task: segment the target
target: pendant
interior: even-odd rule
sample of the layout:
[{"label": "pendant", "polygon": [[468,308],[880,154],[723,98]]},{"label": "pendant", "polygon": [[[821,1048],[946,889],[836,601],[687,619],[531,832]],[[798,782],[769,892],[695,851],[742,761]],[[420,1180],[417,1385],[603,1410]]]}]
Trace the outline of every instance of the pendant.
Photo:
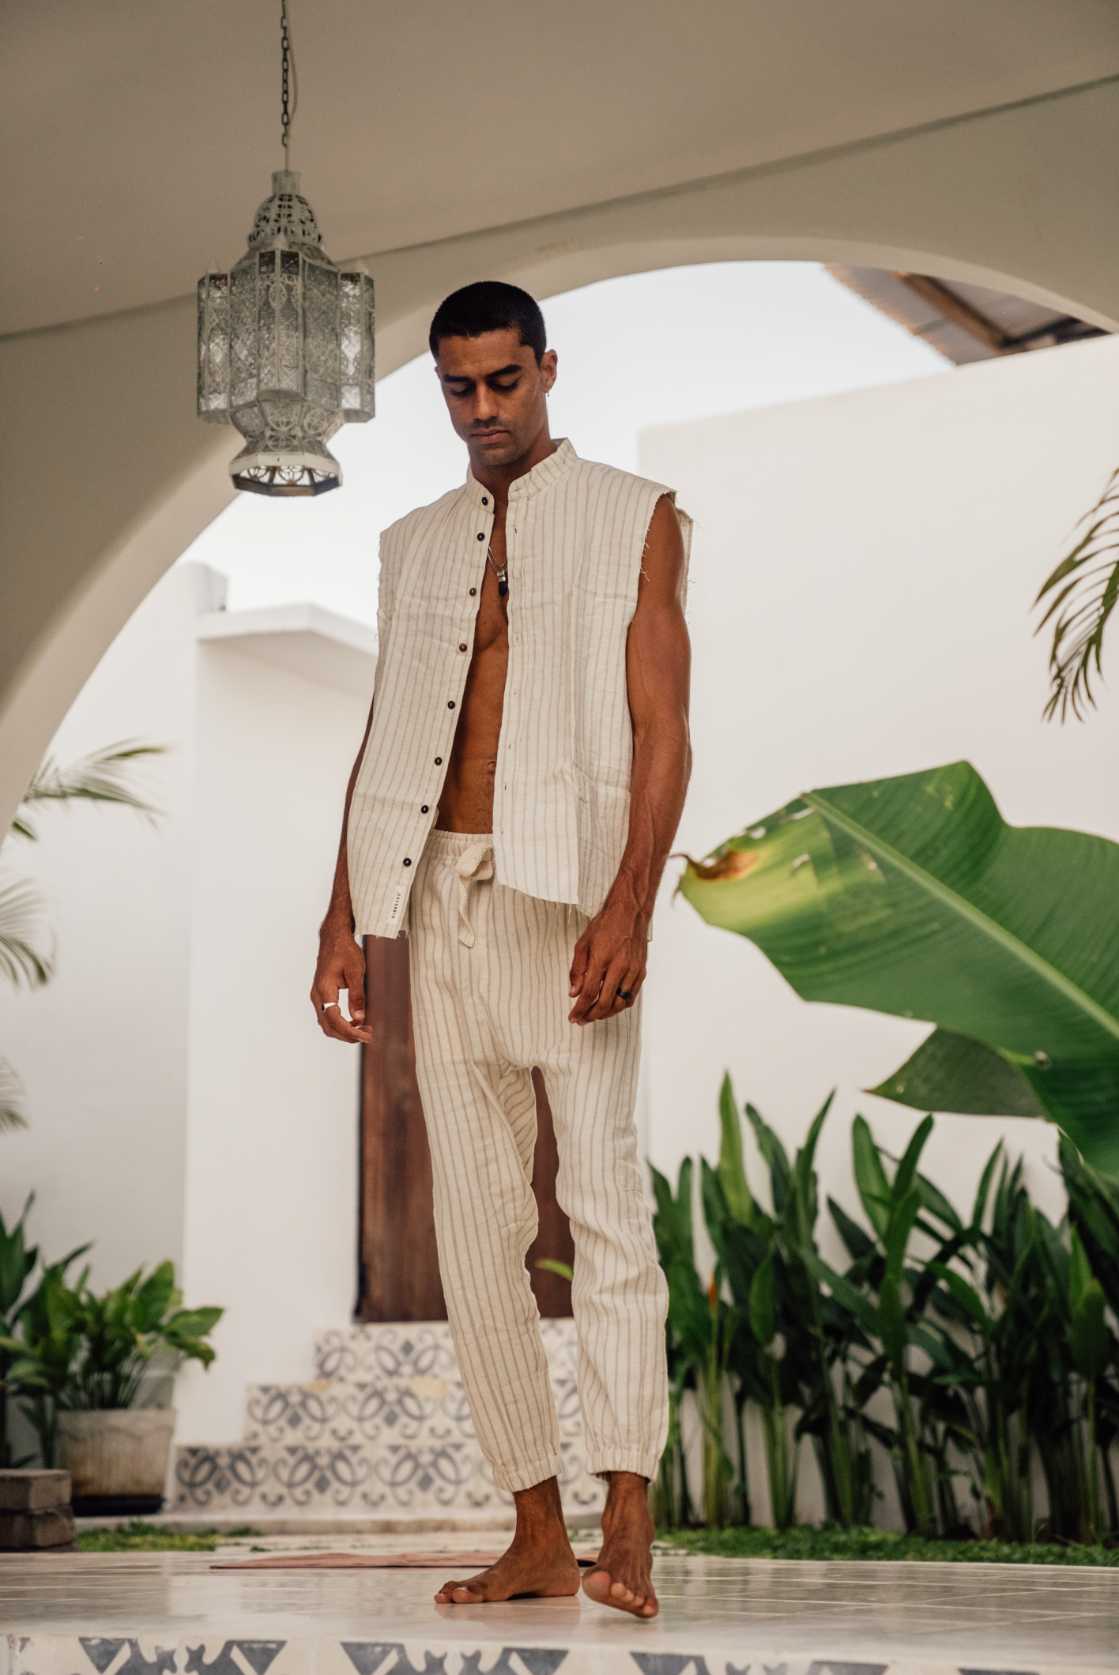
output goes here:
[{"label": "pendant", "polygon": [[507,570],[504,566],[498,573],[499,594],[502,598],[508,594]]}]

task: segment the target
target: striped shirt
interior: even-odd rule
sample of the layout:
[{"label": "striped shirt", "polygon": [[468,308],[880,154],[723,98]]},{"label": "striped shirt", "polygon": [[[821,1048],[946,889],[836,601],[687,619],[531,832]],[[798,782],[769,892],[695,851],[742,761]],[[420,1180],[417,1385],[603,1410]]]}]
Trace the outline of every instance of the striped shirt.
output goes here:
[{"label": "striped shirt", "polygon": [[[627,841],[633,744],[626,675],[626,636],[637,602],[641,560],[651,515],[661,494],[671,496],[684,541],[686,593],[693,521],[665,484],[579,456],[566,436],[548,456],[509,484],[506,523],[508,662],[497,753],[492,825],[496,881],[544,899],[573,902],[593,917],[613,883]],[[380,533],[378,651],[372,718],[351,801],[347,830],[347,861],[356,937],[407,935],[407,907],[414,870],[435,818],[456,732],[495,517],[492,492],[467,469],[465,484],[404,515]]]}]

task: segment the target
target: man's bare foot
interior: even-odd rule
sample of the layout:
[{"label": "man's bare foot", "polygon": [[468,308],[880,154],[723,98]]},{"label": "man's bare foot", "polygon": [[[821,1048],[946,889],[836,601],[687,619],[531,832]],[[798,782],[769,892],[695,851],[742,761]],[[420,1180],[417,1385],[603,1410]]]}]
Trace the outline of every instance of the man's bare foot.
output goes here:
[{"label": "man's bare foot", "polygon": [[446,1581],[433,1597],[439,1604],[472,1604],[501,1601],[521,1597],[552,1597],[579,1593],[580,1569],[567,1534],[555,1477],[516,1493],[517,1527],[512,1543],[493,1565],[466,1579]]},{"label": "man's bare foot", "polygon": [[650,1619],[658,1613],[659,1605],[652,1581],[651,1543],[656,1530],[648,1506],[647,1490],[648,1479],[639,1474],[619,1471],[610,1475],[608,1496],[602,1519],[604,1540],[595,1566],[583,1574],[582,1587],[587,1596],[598,1603],[619,1608],[643,1619]]}]

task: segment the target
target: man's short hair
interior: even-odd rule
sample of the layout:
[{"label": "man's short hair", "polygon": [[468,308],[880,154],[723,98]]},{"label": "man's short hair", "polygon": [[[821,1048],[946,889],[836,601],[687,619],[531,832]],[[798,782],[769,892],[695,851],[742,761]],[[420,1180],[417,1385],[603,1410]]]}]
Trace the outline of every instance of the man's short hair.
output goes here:
[{"label": "man's short hair", "polygon": [[433,318],[429,334],[429,346],[433,357],[437,357],[440,339],[450,336],[475,337],[491,331],[514,328],[518,330],[521,344],[532,348],[538,367],[546,347],[545,323],[541,309],[529,292],[513,284],[494,280],[470,283],[448,295],[439,306]]}]

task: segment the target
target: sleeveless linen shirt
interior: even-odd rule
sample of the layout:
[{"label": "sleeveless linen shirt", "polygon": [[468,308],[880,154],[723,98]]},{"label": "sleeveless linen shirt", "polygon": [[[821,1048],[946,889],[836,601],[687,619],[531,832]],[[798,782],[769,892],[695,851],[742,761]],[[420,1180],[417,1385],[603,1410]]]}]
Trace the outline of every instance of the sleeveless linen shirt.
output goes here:
[{"label": "sleeveless linen shirt", "polygon": [[[593,917],[617,875],[628,832],[633,740],[626,679],[626,637],[637,602],[640,569],[649,523],[659,496],[669,494],[683,535],[685,602],[693,523],[667,485],[578,455],[566,436],[553,452],[509,485],[506,524],[508,663],[497,753],[492,823],[495,881],[545,899],[571,902]],[[495,516],[492,493],[467,468],[465,484],[404,515],[381,532],[377,614],[378,644],[371,726],[355,781],[347,827],[347,863],[356,937],[407,935],[407,906],[418,857],[433,826],[457,728]]]}]

